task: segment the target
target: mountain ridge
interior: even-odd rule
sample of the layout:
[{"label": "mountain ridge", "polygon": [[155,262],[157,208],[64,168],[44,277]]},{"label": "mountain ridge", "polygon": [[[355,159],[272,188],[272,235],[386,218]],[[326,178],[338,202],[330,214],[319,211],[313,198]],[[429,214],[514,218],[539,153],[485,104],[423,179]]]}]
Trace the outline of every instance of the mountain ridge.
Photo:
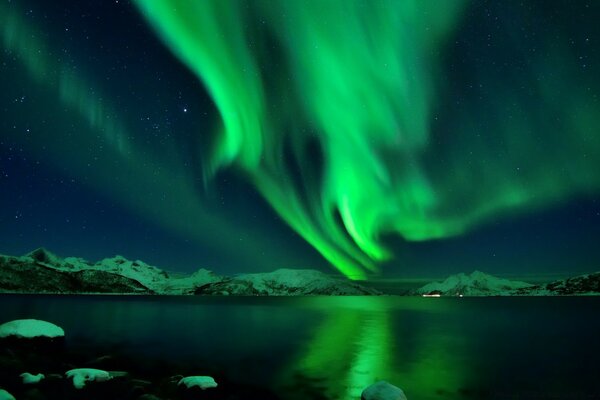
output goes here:
[{"label": "mountain ridge", "polygon": [[200,269],[191,274],[170,274],[161,269],[138,260],[129,260],[119,255],[103,259],[94,263],[75,257],[62,258],[43,248],[39,248],[22,256],[12,256],[0,255],[0,293],[62,293],[67,294],[90,293],[188,295],[288,296],[311,295],[381,295],[379,291],[352,282],[330,277],[322,272],[314,270],[303,270],[281,269],[266,273],[242,274],[230,277],[217,275],[207,269]]},{"label": "mountain ridge", "polygon": [[444,281],[431,282],[413,291],[412,295],[433,296],[476,296],[480,297],[489,296],[554,296],[577,295],[600,295],[600,272],[585,274],[541,284],[535,284],[522,281],[500,278],[479,271],[475,271],[470,274],[460,273],[448,276]]}]

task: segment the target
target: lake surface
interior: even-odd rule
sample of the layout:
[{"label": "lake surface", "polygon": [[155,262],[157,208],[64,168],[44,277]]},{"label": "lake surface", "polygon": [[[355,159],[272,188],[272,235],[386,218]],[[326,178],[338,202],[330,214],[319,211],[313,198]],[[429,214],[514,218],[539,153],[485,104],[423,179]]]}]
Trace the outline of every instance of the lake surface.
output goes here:
[{"label": "lake surface", "polygon": [[131,356],[180,362],[198,369],[198,374],[219,370],[232,381],[249,382],[273,389],[283,399],[359,399],[363,388],[382,378],[402,387],[410,400],[461,399],[600,399],[600,298],[423,298],[401,297],[335,297],[279,298],[85,296],[38,296],[0,295],[0,322],[23,318],[37,318],[54,322],[65,329],[67,345],[125,349]]}]

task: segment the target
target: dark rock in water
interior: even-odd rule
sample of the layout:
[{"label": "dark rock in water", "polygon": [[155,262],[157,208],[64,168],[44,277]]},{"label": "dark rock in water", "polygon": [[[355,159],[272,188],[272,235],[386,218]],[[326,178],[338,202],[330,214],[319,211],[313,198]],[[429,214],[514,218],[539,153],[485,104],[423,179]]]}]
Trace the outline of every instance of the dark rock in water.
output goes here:
[{"label": "dark rock in water", "polygon": [[150,394],[145,394],[138,397],[137,400],[162,400],[162,399],[154,395]]},{"label": "dark rock in water", "polygon": [[27,389],[24,393],[24,395],[19,397],[19,399],[24,398],[22,399],[35,400],[43,400],[50,399],[38,388],[30,388],[32,389]]},{"label": "dark rock in water", "polygon": [[114,364],[118,361],[115,356],[111,355],[104,355],[87,361],[82,364],[86,367],[92,368],[103,369],[109,369],[114,368]]},{"label": "dark rock in water", "polygon": [[79,389],[76,388],[71,384],[65,387],[66,398],[86,400],[106,400],[104,399],[125,400],[133,399],[144,393],[134,392],[126,379],[112,379],[104,382],[87,382],[83,388]]},{"label": "dark rock in water", "polygon": [[230,385],[222,385],[216,388],[207,389],[203,390],[197,387],[187,388],[179,388],[177,392],[177,398],[185,400],[220,400],[224,399],[231,400],[244,400],[249,399],[272,400],[280,400],[280,398],[266,389],[259,388],[249,385],[238,385],[232,384]]},{"label": "dark rock in water", "polygon": [[[184,375],[175,375],[183,372],[186,376],[198,372],[198,367],[185,364],[176,364],[151,359],[134,357],[124,349],[114,348],[79,347],[63,346],[59,353],[48,353],[44,347],[25,346],[21,347],[22,342],[11,342],[10,347],[0,346],[0,386],[12,394],[18,399],[51,400],[160,400],[164,399],[181,400],[191,399],[222,400],[240,400],[244,399],[279,400],[279,397],[267,389],[231,381],[208,367],[200,367],[201,371],[215,377],[220,387],[203,390],[196,387],[186,388],[177,384]],[[111,379],[103,381],[87,381],[81,389],[74,387],[73,380],[66,377],[65,372],[73,369],[90,366],[84,364],[86,360],[91,364],[103,364],[112,368],[101,368],[110,373]],[[21,376],[22,372],[43,373],[46,377],[34,386],[23,384]],[[35,343],[36,339],[28,339],[26,343]]]},{"label": "dark rock in water", "polygon": [[0,368],[10,368],[11,372],[15,368],[25,368],[19,371],[14,370],[19,374],[28,371],[32,371],[39,372],[50,369],[56,366],[65,353],[65,341],[64,337],[50,338],[40,337],[24,339],[12,336],[0,339]]},{"label": "dark rock in water", "polygon": [[361,396],[361,400],[408,400],[404,393],[401,389],[385,381],[380,381],[368,387],[362,392]]}]

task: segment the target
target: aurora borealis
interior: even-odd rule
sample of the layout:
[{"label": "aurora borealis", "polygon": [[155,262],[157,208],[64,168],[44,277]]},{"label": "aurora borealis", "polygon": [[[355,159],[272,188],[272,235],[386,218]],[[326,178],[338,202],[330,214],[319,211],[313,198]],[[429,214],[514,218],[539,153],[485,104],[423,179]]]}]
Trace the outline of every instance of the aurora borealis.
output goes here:
[{"label": "aurora borealis", "polygon": [[[227,1],[139,0],[132,3],[53,5],[24,0],[1,3],[3,76],[12,78],[3,82],[2,167],[28,181],[29,168],[7,165],[15,148],[46,165],[51,182],[74,179],[78,186],[127,211],[110,212],[102,235],[111,235],[122,213],[175,236],[159,251],[164,255],[184,245],[200,264],[208,252],[211,262],[244,267],[289,263],[296,267],[317,262],[319,254],[341,274],[357,280],[392,271],[399,275],[419,268],[419,249],[459,242],[456,252],[478,248],[477,233],[516,220],[514,232],[503,226],[498,248],[509,247],[506,237],[525,235],[533,248],[543,249],[544,243],[562,242],[561,233],[544,233],[544,224],[530,221],[540,216],[573,222],[578,229],[561,228],[573,243],[547,255],[566,267],[586,268],[590,265],[568,265],[575,260],[600,260],[591,244],[598,238],[600,174],[599,26],[599,4],[530,1],[518,6],[488,2],[416,0],[404,1]],[[3,177],[33,210],[45,207],[32,199],[37,193]],[[6,227],[14,227],[14,202],[5,198]],[[104,242],[104,248],[123,246],[117,236],[130,237],[127,230]],[[533,258],[518,264],[542,272],[541,261]],[[158,248],[163,234],[147,233],[145,241]],[[26,246],[15,239],[6,251]],[[455,267],[465,263],[461,256],[448,262]]]}]

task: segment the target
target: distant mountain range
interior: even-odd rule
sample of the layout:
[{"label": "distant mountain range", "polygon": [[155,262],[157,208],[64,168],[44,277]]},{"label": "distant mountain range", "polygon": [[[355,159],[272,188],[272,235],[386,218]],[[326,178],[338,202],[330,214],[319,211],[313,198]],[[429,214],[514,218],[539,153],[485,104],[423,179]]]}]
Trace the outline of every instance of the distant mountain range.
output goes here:
[{"label": "distant mountain range", "polygon": [[[41,247],[23,256],[0,256],[0,293],[48,293],[71,294],[83,293],[124,294],[203,295],[270,296],[339,295],[382,295],[378,290],[345,279],[332,277],[315,270],[281,269],[266,273],[243,274],[232,276],[220,276],[203,268],[190,275],[172,274],[138,260],[133,261],[117,256],[92,263],[80,258],[71,257],[61,258]],[[433,296],[544,296],[567,295],[600,295],[600,272],[578,276],[545,284],[536,284],[499,278],[476,270],[469,275],[462,273],[451,276],[440,282],[432,282],[406,295]]]},{"label": "distant mountain range", "polygon": [[600,295],[600,272],[573,277],[544,284],[536,284],[499,278],[479,271],[475,271],[469,275],[462,273],[451,276],[441,282],[432,282],[416,290],[412,294],[430,296],[549,296],[574,295]]},{"label": "distant mountain range", "polygon": [[44,249],[40,248],[23,256],[8,256],[0,255],[0,293],[61,293],[65,294],[84,293],[125,294],[208,295],[288,296],[305,295],[380,295],[380,291],[342,279],[334,278],[316,270],[281,269],[268,273],[245,274],[232,277],[219,276],[208,270],[201,269],[190,275],[171,275],[160,269],[140,261],[131,261],[119,256],[104,259],[93,264],[83,259],[73,257],[61,258]]}]

